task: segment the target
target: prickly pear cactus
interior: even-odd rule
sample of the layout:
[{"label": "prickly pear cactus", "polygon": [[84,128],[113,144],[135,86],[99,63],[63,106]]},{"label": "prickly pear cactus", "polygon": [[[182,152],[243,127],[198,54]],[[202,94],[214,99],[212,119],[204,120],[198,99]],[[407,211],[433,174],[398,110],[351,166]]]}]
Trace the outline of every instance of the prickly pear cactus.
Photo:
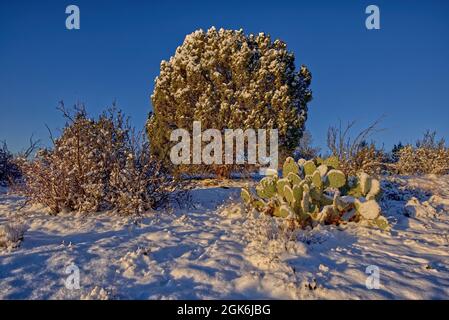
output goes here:
[{"label": "prickly pear cactus", "polygon": [[289,180],[285,178],[278,180],[276,186],[278,195],[279,194],[282,198],[284,195],[284,187],[286,186],[290,186]]},{"label": "prickly pear cactus", "polygon": [[260,182],[256,189],[257,194],[259,197],[267,199],[273,197],[276,193],[276,182],[275,178],[271,177],[264,177]]},{"label": "prickly pear cactus", "polygon": [[322,177],[323,177],[327,174],[328,170],[329,169],[327,165],[323,164],[322,164],[320,165],[319,165],[317,169],[321,176]]},{"label": "prickly pear cactus", "polygon": [[312,160],[308,160],[310,161],[306,161],[303,166],[305,174],[306,175],[312,175],[315,171],[317,168],[315,162]]},{"label": "prickly pear cactus", "polygon": [[283,218],[296,219],[301,226],[314,226],[321,223],[330,224],[337,224],[365,220],[368,224],[385,230],[389,228],[388,221],[381,214],[381,209],[376,201],[381,191],[380,182],[365,173],[361,173],[356,177],[346,177],[342,171],[338,170],[339,166],[337,157],[331,157],[327,159],[307,160],[301,159],[295,162],[293,158],[287,158],[282,169],[282,177],[279,177],[277,171],[263,178],[256,186],[254,193],[248,187],[241,190],[241,198],[246,205],[264,213]]},{"label": "prickly pear cactus", "polygon": [[312,175],[312,181],[313,185],[319,189],[321,189],[323,186],[322,176],[318,170],[316,170]]},{"label": "prickly pear cactus", "polygon": [[250,204],[251,203],[252,199],[251,195],[247,189],[242,188],[241,193],[241,197],[243,201],[247,204]]},{"label": "prickly pear cactus", "polygon": [[300,184],[302,180],[299,175],[295,174],[290,172],[287,177],[287,178],[293,186],[294,185],[298,185]]},{"label": "prickly pear cactus", "polygon": [[380,183],[377,179],[371,179],[371,186],[369,191],[365,198],[368,200],[374,200],[378,198],[380,194],[381,190]]},{"label": "prickly pear cactus", "polygon": [[323,164],[327,165],[327,166],[335,169],[339,169],[340,165],[339,164],[339,159],[335,156],[331,156],[323,161]]},{"label": "prickly pear cactus", "polygon": [[329,171],[327,175],[327,180],[330,187],[338,189],[339,188],[343,187],[346,183],[346,178],[343,172],[339,170],[333,169]]},{"label": "prickly pear cactus", "polygon": [[299,172],[299,167],[298,165],[293,158],[289,157],[288,157],[285,162],[283,166],[283,177],[288,177],[289,173],[296,174],[296,176]]}]

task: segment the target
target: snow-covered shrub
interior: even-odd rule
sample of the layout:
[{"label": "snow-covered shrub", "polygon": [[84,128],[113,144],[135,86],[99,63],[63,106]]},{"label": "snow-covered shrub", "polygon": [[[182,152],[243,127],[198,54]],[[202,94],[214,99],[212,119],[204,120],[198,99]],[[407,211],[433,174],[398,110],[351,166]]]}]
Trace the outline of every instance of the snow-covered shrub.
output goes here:
[{"label": "snow-covered shrub", "polygon": [[[311,74],[304,65],[296,72],[294,54],[288,51],[285,43],[279,40],[272,41],[269,35],[262,33],[258,35],[246,35],[241,31],[218,29],[212,28],[207,31],[199,30],[187,35],[182,45],[177,48],[175,54],[169,60],[161,62],[160,75],[156,78],[154,91],[151,97],[154,112],[147,121],[147,130],[152,149],[159,158],[169,162],[170,149],[173,145],[169,138],[173,129],[182,128],[191,131],[193,120],[201,121],[202,129],[239,129],[278,128],[280,153],[291,154],[301,138],[307,116],[307,105],[312,96],[309,86],[311,81]],[[229,174],[229,166],[207,166],[211,172]],[[191,171],[195,166],[189,166],[184,170]]]},{"label": "snow-covered shrub", "polygon": [[25,233],[27,229],[26,225],[19,223],[8,223],[0,226],[0,248],[11,249],[19,246],[21,241],[22,241]]},{"label": "snow-covered shrub", "polygon": [[53,149],[41,149],[37,154],[36,158],[30,161],[23,160],[20,165],[24,176],[24,192],[32,202],[40,203],[48,206],[53,213],[64,211],[95,212],[102,210],[116,210],[122,213],[137,213],[162,205],[178,183],[162,169],[159,162],[153,159],[146,143],[141,141],[120,111],[112,108],[100,115],[97,120],[89,119],[83,106],[76,107],[74,115],[70,114],[62,105],[61,109],[68,121],[59,138],[55,139]]},{"label": "snow-covered shrub", "polygon": [[80,300],[109,300],[110,298],[109,292],[104,289],[104,288],[97,286],[96,286],[89,292],[85,293],[81,295]]},{"label": "snow-covered shrub", "polygon": [[328,129],[327,140],[327,144],[331,154],[339,159],[340,169],[347,175],[355,175],[359,172],[365,172],[369,174],[380,174],[384,168],[386,158],[383,151],[377,148],[374,142],[368,143],[367,139],[375,132],[380,120],[377,120],[367,128],[361,131],[354,137],[350,137],[350,132],[355,123],[355,122],[349,123],[346,127],[342,128],[341,124],[337,127],[332,126]]},{"label": "snow-covered shrub", "polygon": [[381,173],[384,167],[385,157],[384,152],[376,147],[374,143],[370,143],[368,144],[364,144],[349,156],[342,159],[341,164],[342,170],[346,173],[344,174],[354,175],[358,172],[365,172],[373,175],[377,175]]},{"label": "snow-covered shrub", "polygon": [[254,194],[250,188],[242,189],[241,196],[246,204],[262,213],[282,218],[286,218],[302,227],[313,226],[320,224],[338,224],[349,221],[362,222],[384,229],[388,229],[388,222],[381,214],[381,209],[376,200],[381,192],[379,181],[362,172],[355,176],[346,176],[339,168],[339,161],[335,156],[327,159],[307,160],[301,159],[297,162],[292,158],[287,158],[283,166],[283,177],[278,177],[277,172],[273,171],[271,176],[263,178],[256,187]]},{"label": "snow-covered shrub", "polygon": [[397,173],[406,175],[421,174],[449,174],[449,148],[446,148],[444,138],[437,142],[435,138],[436,133],[429,131],[425,133],[424,138],[416,143],[416,147],[409,145],[401,148],[398,152],[399,159],[396,164]]},{"label": "snow-covered shrub", "polygon": [[14,181],[20,177],[20,171],[14,160],[13,154],[8,150],[6,142],[0,142],[0,186],[5,185],[9,183]]},{"label": "snow-covered shrub", "polygon": [[107,198],[113,208],[121,213],[131,214],[145,211],[151,208],[157,208],[166,204],[170,198],[181,195],[183,186],[182,183],[171,177],[164,166],[160,162],[151,156],[148,144],[144,144],[144,148],[128,153],[125,163],[114,166],[109,179],[110,187],[110,194]]}]

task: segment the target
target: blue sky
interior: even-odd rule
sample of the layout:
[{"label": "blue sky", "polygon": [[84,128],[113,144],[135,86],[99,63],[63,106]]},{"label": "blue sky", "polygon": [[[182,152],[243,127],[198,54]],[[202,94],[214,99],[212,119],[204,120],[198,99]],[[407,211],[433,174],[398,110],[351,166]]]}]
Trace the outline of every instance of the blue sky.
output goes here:
[{"label": "blue sky", "polygon": [[[85,103],[90,113],[97,114],[115,99],[137,127],[143,126],[151,106],[149,97],[153,89],[153,80],[158,75],[160,61],[169,58],[188,33],[200,28],[206,29],[212,26],[234,29],[243,28],[246,33],[266,32],[285,41],[296,56],[297,65],[306,64],[312,72],[314,99],[310,105],[307,125],[317,145],[325,147],[327,126],[357,119],[358,128],[362,128],[382,115],[386,116],[381,126],[387,130],[375,135],[376,139],[388,148],[398,141],[413,142],[428,128],[435,130],[449,141],[449,1],[415,1],[411,0],[367,1],[346,0],[338,1],[167,1],[160,3],[133,0],[123,1],[19,1],[0,1],[0,140],[6,139],[12,150],[17,151],[26,145],[31,134],[49,143],[45,123],[55,130],[63,126],[63,120],[55,108],[60,100],[71,106],[78,101]],[[368,31],[365,27],[365,8],[370,4],[379,5],[381,13],[381,30]],[[78,5],[81,12],[81,30],[67,30],[65,26],[65,7],[70,4]]]}]

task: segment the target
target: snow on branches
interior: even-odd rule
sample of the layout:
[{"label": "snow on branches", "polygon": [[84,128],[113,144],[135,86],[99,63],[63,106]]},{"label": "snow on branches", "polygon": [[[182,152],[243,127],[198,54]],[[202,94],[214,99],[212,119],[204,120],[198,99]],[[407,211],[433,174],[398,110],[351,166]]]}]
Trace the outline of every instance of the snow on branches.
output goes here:
[{"label": "snow on branches", "polygon": [[104,112],[95,120],[89,119],[83,106],[77,106],[73,115],[61,104],[60,109],[67,121],[61,136],[53,141],[54,145],[52,149],[41,149],[32,161],[23,160],[20,165],[24,178],[24,192],[32,202],[44,204],[54,213],[65,211],[94,212],[105,210],[115,210],[123,214],[140,213],[151,208],[155,208],[167,202],[171,192],[178,186],[176,182],[150,154],[149,148],[142,135],[136,134],[120,111],[113,107]]},{"label": "snow on branches", "polygon": [[307,104],[313,96],[309,89],[311,74],[305,66],[301,66],[299,70],[295,70],[295,58],[293,53],[288,51],[285,43],[279,40],[272,41],[269,35],[262,33],[258,35],[245,35],[242,30],[217,30],[213,27],[206,31],[199,30],[187,35],[182,45],[177,48],[175,54],[167,61],[161,61],[160,74],[156,79],[154,91],[151,97],[154,111],[147,124],[147,129],[152,149],[160,159],[169,160],[170,140],[170,132],[176,128],[191,129],[193,121],[201,121],[204,129],[279,129],[279,137],[280,153],[290,154],[298,144],[304,130],[304,125],[307,118]]}]

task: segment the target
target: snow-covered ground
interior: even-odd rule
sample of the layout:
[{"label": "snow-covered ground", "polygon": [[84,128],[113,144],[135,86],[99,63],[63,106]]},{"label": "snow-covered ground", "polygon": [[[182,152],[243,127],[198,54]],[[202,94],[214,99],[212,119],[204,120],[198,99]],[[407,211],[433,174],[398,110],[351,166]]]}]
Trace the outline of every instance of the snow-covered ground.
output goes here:
[{"label": "snow-covered ground", "polygon": [[[46,214],[44,208],[23,206],[23,198],[0,192],[0,224],[20,228],[24,224],[28,227],[20,246],[0,249],[0,299],[7,299],[237,299],[428,299],[449,299],[449,177],[430,177],[394,177],[383,181],[384,193],[381,205],[392,226],[391,232],[387,233],[351,224],[339,227],[326,226],[306,231],[288,231],[275,219],[245,213],[238,203],[239,191],[238,185],[216,186],[199,186],[192,193],[192,206],[188,208],[150,212],[142,217],[121,217],[108,212],[85,215],[68,213],[52,216]],[[68,275],[65,271],[73,262],[80,270],[80,289],[67,289],[64,284]],[[371,290],[366,287],[367,266],[378,266],[380,288]]]}]

